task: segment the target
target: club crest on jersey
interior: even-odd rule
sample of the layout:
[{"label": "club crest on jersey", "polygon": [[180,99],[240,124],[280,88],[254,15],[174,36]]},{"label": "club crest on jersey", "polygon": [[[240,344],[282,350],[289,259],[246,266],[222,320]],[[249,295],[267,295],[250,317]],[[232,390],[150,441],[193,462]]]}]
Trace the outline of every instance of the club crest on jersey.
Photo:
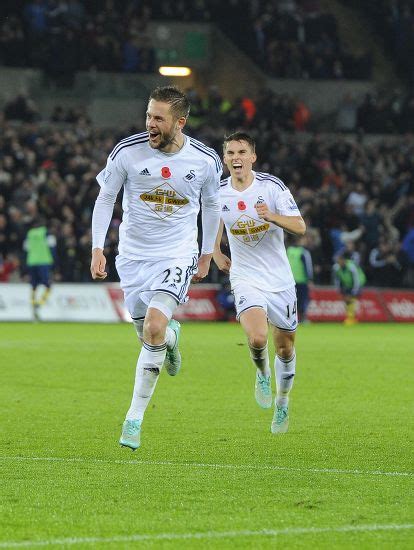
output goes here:
[{"label": "club crest on jersey", "polygon": [[246,210],[246,205],[244,201],[238,201],[238,209],[242,211]]},{"label": "club crest on jersey", "polygon": [[263,204],[265,202],[263,197],[262,196],[258,196],[256,204]]},{"label": "club crest on jersey", "polygon": [[239,300],[238,305],[242,305],[245,301],[246,303],[246,297],[242,296],[241,296]]},{"label": "club crest on jersey", "polygon": [[184,176],[184,181],[191,181],[195,179],[196,175],[194,170],[190,170],[189,173]]},{"label": "club crest on jersey", "polygon": [[177,192],[168,182],[165,182],[148,192],[140,194],[140,198],[152,212],[156,213],[159,217],[163,219],[175,213],[184,206],[189,203],[188,199]]},{"label": "club crest on jersey", "polygon": [[269,229],[270,225],[269,223],[262,220],[257,220],[246,215],[242,214],[238,219],[230,228],[231,234],[239,241],[251,247],[255,247],[263,238]]},{"label": "club crest on jersey", "polygon": [[161,176],[165,179],[167,179],[171,177],[171,172],[169,168],[170,167],[162,167],[161,172]]}]

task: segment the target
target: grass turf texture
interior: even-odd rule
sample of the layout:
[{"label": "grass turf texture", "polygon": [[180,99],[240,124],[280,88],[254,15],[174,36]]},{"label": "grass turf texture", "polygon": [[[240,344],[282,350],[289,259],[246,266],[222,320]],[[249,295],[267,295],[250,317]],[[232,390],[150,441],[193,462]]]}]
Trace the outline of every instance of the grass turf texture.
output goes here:
[{"label": "grass turf texture", "polygon": [[[311,325],[299,328],[297,343],[297,375],[292,393],[290,432],[276,437],[269,432],[273,410],[261,411],[253,399],[254,374],[241,328],[236,324],[183,324],[181,343],[183,369],[175,379],[163,372],[144,420],[141,449],[134,453],[118,446],[121,425],[130,400],[139,345],[131,327],[126,325],[0,324],[1,470],[0,505],[0,548],[12,547],[5,542],[48,541],[48,548],[268,548],[282,545],[291,548],[412,548],[414,544],[412,486],[412,392],[414,345],[412,325],[361,325],[349,328],[338,325]],[[367,526],[408,526],[412,528],[367,530]],[[388,472],[411,472],[411,475],[384,475]]]}]

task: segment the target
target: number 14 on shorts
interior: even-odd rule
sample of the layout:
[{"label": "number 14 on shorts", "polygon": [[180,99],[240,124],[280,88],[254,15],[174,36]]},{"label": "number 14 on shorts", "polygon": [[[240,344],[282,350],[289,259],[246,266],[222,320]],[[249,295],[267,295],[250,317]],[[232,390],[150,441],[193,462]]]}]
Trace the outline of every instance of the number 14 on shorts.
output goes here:
[{"label": "number 14 on shorts", "polygon": [[291,304],[287,304],[286,307],[286,317],[289,318],[292,314],[292,316],[296,315],[297,309],[297,301],[294,301],[293,305]]}]

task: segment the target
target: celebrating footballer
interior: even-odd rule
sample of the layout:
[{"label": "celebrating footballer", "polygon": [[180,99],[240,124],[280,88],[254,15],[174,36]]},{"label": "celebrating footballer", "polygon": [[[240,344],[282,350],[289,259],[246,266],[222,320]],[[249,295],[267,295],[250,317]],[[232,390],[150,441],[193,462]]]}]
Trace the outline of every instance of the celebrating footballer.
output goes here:
[{"label": "celebrating footballer", "polygon": [[[218,191],[222,169],[220,158],[214,151],[200,142],[185,135],[182,131],[188,118],[190,107],[187,97],[174,86],[155,88],[150,96],[146,116],[146,132],[131,136],[119,142],[109,155],[105,169],[98,174],[97,179],[101,188],[94,209],[92,223],[93,243],[91,273],[94,279],[106,278],[104,249],[106,234],[111,220],[114,204],[119,191],[123,188],[123,218],[119,230],[119,254],[115,261],[127,307],[142,345],[137,364],[132,400],[123,425],[120,444],[134,450],[139,447],[142,421],[164,364],[169,375],[175,376],[180,369],[181,361],[178,345],[180,326],[172,317],[178,305],[186,301],[188,288],[192,279],[196,282],[204,278],[209,270],[220,219]],[[202,249],[199,257],[197,238],[197,218],[201,201],[202,213]]]},{"label": "celebrating footballer", "polygon": [[[272,329],[275,347],[277,351],[274,363],[277,390],[271,432],[277,434],[287,432],[289,420],[289,393],[292,387],[296,369],[295,332],[298,325],[295,283],[287,256],[284,243],[284,231],[299,235],[305,234],[306,227],[290,191],[280,179],[267,173],[253,172],[252,167],[256,160],[255,143],[251,136],[243,132],[237,132],[225,138],[223,146],[224,161],[230,173],[220,186],[221,215],[222,219],[216,241],[214,259],[219,269],[230,273],[231,288],[234,294],[237,317],[247,336],[252,361],[256,367],[255,396],[258,405],[263,408],[271,408],[273,399],[267,342],[268,338],[268,321]],[[226,229],[230,248],[231,260],[221,252],[220,245],[224,225]]]}]

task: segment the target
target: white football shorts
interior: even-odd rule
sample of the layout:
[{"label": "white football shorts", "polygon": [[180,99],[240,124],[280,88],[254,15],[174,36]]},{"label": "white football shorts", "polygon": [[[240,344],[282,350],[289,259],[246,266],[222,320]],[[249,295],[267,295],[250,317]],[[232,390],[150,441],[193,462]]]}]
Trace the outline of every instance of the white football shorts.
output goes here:
[{"label": "white football shorts", "polygon": [[247,283],[243,282],[235,283],[232,290],[235,298],[235,304],[238,321],[241,314],[249,309],[258,307],[263,309],[267,315],[269,322],[274,326],[280,329],[292,332],[296,330],[298,324],[296,291],[294,287],[278,292],[273,292],[261,290],[251,286]]},{"label": "white football shorts", "polygon": [[142,308],[142,304],[148,305],[155,293],[160,292],[166,293],[176,299],[178,304],[184,303],[188,300],[187,293],[193,275],[197,270],[198,260],[196,256],[177,259],[168,259],[152,261],[138,260],[131,260],[119,255],[116,258],[116,266],[120,279],[120,286],[124,293],[125,305],[133,318]]}]

